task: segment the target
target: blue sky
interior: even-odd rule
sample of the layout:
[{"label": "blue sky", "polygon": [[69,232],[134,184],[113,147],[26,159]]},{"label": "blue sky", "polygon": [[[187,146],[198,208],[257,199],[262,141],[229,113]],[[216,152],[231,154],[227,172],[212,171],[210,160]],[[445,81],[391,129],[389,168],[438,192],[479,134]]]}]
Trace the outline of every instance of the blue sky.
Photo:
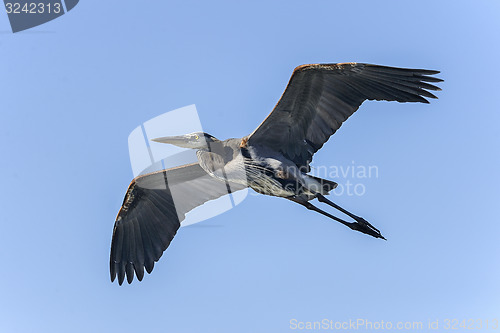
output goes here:
[{"label": "blue sky", "polygon": [[[499,119],[498,78],[500,6],[496,1],[457,2],[285,1],[248,3],[172,1],[164,2],[82,1],[67,15],[23,33],[11,34],[6,15],[0,15],[0,86],[2,91],[0,144],[2,183],[0,194],[0,261],[0,332],[85,332],[89,330],[123,332],[290,332],[290,321],[357,320],[404,322],[455,319],[500,320],[500,255],[498,205],[500,197]],[[240,137],[250,133],[274,107],[295,66],[308,63],[350,61],[441,70],[442,90],[430,105],[366,102],[313,159],[316,165],[376,165],[379,176],[361,180],[367,191],[363,196],[335,196],[336,202],[376,225],[388,239],[387,243],[350,230],[287,200],[251,195],[237,207],[208,221],[181,229],[151,275],[147,275],[142,282],[120,287],[109,282],[108,257],[114,220],[132,175],[127,148],[127,135],[140,124],[167,111],[195,103],[204,129],[219,138]]]}]

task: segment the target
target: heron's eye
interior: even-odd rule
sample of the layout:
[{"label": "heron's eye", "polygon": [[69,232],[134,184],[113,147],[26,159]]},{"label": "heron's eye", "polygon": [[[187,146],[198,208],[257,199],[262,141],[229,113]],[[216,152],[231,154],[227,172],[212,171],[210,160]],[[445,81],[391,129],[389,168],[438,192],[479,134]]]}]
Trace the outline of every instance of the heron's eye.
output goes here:
[{"label": "heron's eye", "polygon": [[197,140],[199,139],[199,136],[197,135],[194,136],[196,141]]}]

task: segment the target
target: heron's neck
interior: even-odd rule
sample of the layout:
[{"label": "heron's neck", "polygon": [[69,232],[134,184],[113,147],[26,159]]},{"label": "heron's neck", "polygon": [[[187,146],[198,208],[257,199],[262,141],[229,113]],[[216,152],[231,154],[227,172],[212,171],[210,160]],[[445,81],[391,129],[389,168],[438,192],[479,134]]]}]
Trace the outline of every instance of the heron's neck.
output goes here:
[{"label": "heron's neck", "polygon": [[201,149],[200,150],[208,152],[212,152],[220,155],[223,151],[223,145],[221,141],[213,141],[208,143],[207,144],[207,145]]}]

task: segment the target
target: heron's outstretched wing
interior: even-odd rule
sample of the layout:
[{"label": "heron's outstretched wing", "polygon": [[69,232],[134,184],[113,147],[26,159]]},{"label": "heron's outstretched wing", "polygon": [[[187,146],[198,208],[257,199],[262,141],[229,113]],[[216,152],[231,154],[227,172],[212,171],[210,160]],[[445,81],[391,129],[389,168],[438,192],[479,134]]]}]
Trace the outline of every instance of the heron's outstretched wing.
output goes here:
[{"label": "heron's outstretched wing", "polygon": [[358,63],[341,63],[339,64],[316,64],[299,66],[294,71],[286,89],[272,112],[254,132],[248,137],[248,143],[265,145],[278,151],[301,167],[307,167],[313,156],[348,117],[352,115],[365,100],[382,100],[404,102],[429,102],[423,97],[437,98],[427,90],[439,90],[441,89],[426,82],[439,82],[443,80],[430,76],[440,72],[432,70],[398,68]]},{"label": "heron's outstretched wing", "polygon": [[118,275],[118,281],[121,286],[126,274],[128,283],[133,281],[134,271],[140,281],[144,275],[144,267],[149,274],[154,266],[154,262],[158,261],[171,242],[187,212],[206,202],[220,197],[228,193],[243,189],[244,186],[220,181],[210,176],[202,169],[198,163],[194,163],[141,176],[134,179],[129,186],[121,208],[116,219],[113,232],[110,257],[110,273],[112,282]]}]

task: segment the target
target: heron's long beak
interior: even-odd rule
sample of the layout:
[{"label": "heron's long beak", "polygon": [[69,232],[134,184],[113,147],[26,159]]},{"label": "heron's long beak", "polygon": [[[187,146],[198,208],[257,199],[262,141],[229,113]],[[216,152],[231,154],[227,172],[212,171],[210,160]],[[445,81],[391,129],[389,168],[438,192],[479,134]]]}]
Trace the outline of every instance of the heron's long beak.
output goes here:
[{"label": "heron's long beak", "polygon": [[151,140],[155,142],[162,143],[171,144],[179,147],[186,148],[191,148],[190,142],[188,138],[186,136],[180,135],[182,136],[175,136],[163,137],[152,139]]}]

